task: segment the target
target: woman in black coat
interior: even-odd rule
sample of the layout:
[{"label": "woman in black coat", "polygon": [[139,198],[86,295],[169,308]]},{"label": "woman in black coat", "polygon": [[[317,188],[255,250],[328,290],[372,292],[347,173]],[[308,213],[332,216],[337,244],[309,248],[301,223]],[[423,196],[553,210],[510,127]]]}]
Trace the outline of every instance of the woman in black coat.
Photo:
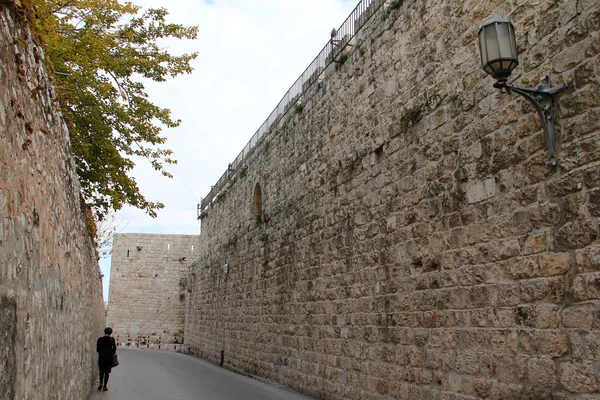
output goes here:
[{"label": "woman in black coat", "polygon": [[97,339],[97,344],[98,360],[100,383],[98,390],[102,390],[107,391],[107,384],[113,363],[114,358],[114,354],[116,354],[116,344],[114,338],[110,336],[113,333],[112,328],[108,327],[104,330],[105,335]]}]

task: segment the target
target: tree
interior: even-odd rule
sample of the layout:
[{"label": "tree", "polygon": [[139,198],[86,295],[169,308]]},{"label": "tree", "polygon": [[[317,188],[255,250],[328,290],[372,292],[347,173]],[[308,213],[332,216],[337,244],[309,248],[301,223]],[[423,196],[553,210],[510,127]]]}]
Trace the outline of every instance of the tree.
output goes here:
[{"label": "tree", "polygon": [[132,157],[139,156],[146,158],[161,175],[172,177],[164,168],[165,164],[175,164],[171,150],[164,148],[165,138],[160,135],[163,126],[171,128],[179,125],[180,121],[172,119],[170,110],[153,105],[140,78],[150,79],[157,82],[193,71],[190,62],[197,57],[197,53],[171,55],[157,43],[164,38],[196,39],[198,27],[186,27],[165,22],[168,12],[164,9],[151,9],[141,12],[141,8],[130,3],[121,3],[116,0],[31,0],[35,16],[31,21],[45,51],[45,62],[53,74],[60,108],[69,127],[71,143],[82,188],[82,199],[93,212],[96,220],[101,221],[111,210],[119,210],[125,203],[144,210],[154,218],[158,209],[165,207],[161,202],[149,202],[140,191],[135,180],[130,174],[134,164]]}]

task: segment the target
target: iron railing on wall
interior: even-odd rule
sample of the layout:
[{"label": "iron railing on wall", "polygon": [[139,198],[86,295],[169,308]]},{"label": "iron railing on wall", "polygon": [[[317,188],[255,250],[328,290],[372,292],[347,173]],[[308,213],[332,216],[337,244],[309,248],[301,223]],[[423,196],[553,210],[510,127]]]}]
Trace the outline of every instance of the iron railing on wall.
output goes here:
[{"label": "iron railing on wall", "polygon": [[357,6],[339,28],[331,33],[331,39],[303,73],[290,88],[275,108],[232,163],[206,196],[201,201],[199,211],[205,210],[215,198],[240,166],[274,124],[276,124],[310,86],[317,81],[322,72],[333,62],[342,50],[378,9],[384,4],[386,0],[361,0]]}]

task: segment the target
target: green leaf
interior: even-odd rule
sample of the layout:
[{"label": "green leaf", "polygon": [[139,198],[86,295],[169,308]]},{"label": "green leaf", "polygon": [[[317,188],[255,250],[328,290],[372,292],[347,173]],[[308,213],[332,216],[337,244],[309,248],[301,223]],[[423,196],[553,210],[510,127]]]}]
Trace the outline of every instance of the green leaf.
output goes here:
[{"label": "green leaf", "polygon": [[140,76],[162,83],[167,78],[192,72],[191,61],[197,57],[197,53],[172,55],[158,45],[158,41],[165,38],[196,39],[198,27],[187,27],[167,22],[168,12],[164,8],[141,11],[140,7],[115,0],[21,0],[33,4],[36,14],[36,31],[42,38],[47,63],[54,76],[60,106],[70,131],[71,142],[82,187],[82,197],[86,205],[92,209],[96,219],[100,220],[110,212],[128,204],[141,209],[153,217],[164,206],[161,202],[148,202],[131,175],[134,164],[132,156],[143,156],[162,176],[172,176],[163,169],[165,164],[174,163],[171,150],[163,147],[166,140],[161,134],[162,126],[177,127],[180,122],[172,119],[170,110],[155,105],[146,92]]}]

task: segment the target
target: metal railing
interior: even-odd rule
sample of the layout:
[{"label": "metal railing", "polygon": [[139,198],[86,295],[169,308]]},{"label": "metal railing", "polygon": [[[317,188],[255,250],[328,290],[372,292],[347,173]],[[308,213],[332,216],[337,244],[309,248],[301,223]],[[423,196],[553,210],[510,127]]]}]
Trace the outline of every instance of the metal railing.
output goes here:
[{"label": "metal railing", "polygon": [[216,197],[243,162],[260,142],[263,137],[284,115],[296,102],[305,91],[316,81],[321,74],[335,59],[342,50],[378,9],[384,4],[387,0],[361,0],[337,31],[331,32],[331,39],[303,73],[290,88],[275,108],[235,159],[206,196],[201,201],[199,212],[205,210]]}]

